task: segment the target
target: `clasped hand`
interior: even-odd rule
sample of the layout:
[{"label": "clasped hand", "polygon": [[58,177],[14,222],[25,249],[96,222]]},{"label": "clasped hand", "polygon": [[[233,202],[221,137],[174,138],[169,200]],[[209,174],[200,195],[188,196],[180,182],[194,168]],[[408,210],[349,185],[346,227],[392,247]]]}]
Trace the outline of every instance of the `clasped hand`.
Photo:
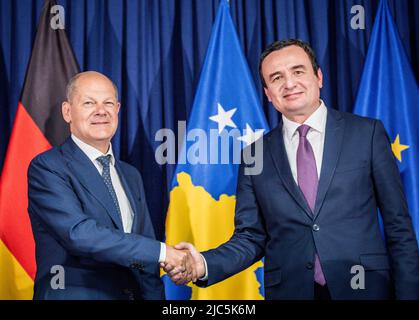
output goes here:
[{"label": "clasped hand", "polygon": [[166,261],[160,264],[160,265],[174,283],[178,285],[185,284],[191,281],[196,282],[197,280],[205,275],[205,267],[202,256],[191,243],[182,242],[174,246],[166,245]]}]

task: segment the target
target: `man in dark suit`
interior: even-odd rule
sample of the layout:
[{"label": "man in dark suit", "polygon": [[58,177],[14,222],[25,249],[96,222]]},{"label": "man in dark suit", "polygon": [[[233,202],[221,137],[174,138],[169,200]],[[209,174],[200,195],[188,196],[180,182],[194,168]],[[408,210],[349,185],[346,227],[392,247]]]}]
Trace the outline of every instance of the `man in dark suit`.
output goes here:
[{"label": "man in dark suit", "polygon": [[34,299],[164,299],[164,290],[159,274],[158,262],[177,264],[180,270],[185,271],[189,254],[172,248],[156,240],[147,205],[141,175],[134,167],[115,158],[112,150],[111,139],[117,129],[119,106],[116,86],[105,76],[96,72],[85,72],[77,75],[69,82],[67,89],[67,101],[62,104],[62,112],[65,120],[70,126],[71,136],[61,145],[39,155],[32,160],[28,172],[29,212],[36,245],[36,256],[37,268],[34,291]]},{"label": "man in dark suit", "polygon": [[[388,299],[394,297],[401,299],[419,299],[419,253],[398,170],[385,129],[380,121],[361,117],[327,108],[320,98],[323,77],[312,49],[304,42],[297,40],[287,40],[271,44],[261,56],[260,71],[265,93],[269,100],[282,115],[279,125],[263,138],[263,172],[258,175],[246,175],[244,163],[239,170],[234,234],[231,239],[217,248],[199,254],[191,244],[182,243],[176,248],[188,248],[194,257],[200,286],[212,285],[248,267],[265,256],[264,281],[266,299]],[[169,264],[166,269],[174,281],[182,283],[191,279],[178,274]],[[377,207],[383,220],[385,239],[381,236]]]}]

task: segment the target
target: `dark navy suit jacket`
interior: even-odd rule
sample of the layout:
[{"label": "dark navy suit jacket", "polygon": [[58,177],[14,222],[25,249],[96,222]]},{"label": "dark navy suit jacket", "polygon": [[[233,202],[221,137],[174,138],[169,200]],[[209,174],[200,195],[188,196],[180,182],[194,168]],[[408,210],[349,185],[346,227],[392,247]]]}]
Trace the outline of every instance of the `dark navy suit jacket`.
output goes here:
[{"label": "dark navy suit jacket", "polygon": [[[63,145],[42,153],[33,159],[29,167],[28,174],[29,213],[36,245],[36,257],[37,269],[34,290],[34,299],[164,299],[164,290],[159,274],[158,262],[160,251],[160,242],[156,240],[146,202],[142,179],[138,171],[129,164],[116,160],[115,166],[134,213],[132,233],[124,233],[121,218],[97,169],[89,159],[69,137]],[[53,289],[50,283],[58,281],[51,269],[54,265],[63,266],[65,289]]]},{"label": "dark navy suit jacket", "polygon": [[[263,170],[260,175],[244,175],[244,164],[240,169],[238,181],[234,234],[228,242],[215,249],[203,253],[208,265],[208,281],[197,283],[201,286],[210,285],[229,277],[265,256],[264,279],[266,299],[314,299],[314,257],[316,250],[320,258],[332,299],[386,299],[394,297],[404,299],[419,299],[419,251],[404,195],[399,172],[392,153],[388,137],[381,122],[328,109],[323,159],[314,216],[293,178],[283,142],[282,123],[263,138]],[[363,266],[365,273],[365,289],[352,289],[351,279],[361,273],[351,273],[351,268],[357,265]],[[377,212],[379,207],[383,222],[386,241],[382,238]]]}]

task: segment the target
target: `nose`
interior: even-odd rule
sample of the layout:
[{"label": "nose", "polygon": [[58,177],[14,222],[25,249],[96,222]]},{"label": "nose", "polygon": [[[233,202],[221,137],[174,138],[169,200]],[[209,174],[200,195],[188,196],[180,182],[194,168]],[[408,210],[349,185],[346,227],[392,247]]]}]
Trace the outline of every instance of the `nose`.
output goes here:
[{"label": "nose", "polygon": [[105,106],[103,103],[96,103],[96,108],[95,113],[101,115],[106,115],[106,111]]},{"label": "nose", "polygon": [[295,78],[290,74],[284,76],[284,88],[287,89],[293,89],[295,87],[296,83]]}]

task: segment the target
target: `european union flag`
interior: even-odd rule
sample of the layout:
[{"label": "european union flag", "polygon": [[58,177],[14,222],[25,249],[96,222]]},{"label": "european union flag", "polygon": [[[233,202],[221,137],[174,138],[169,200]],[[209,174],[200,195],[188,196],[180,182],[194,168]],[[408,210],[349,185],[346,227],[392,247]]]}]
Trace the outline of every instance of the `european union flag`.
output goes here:
[{"label": "european union flag", "polygon": [[398,163],[416,236],[419,241],[419,128],[418,124],[419,118],[419,93],[418,86],[394,23],[386,0],[382,0],[378,10],[372,33],[367,56],[355,106],[354,113],[380,119],[388,132],[392,143],[392,149]]},{"label": "european union flag", "polygon": [[[268,126],[259,101],[251,74],[242,51],[229,10],[228,1],[222,0],[220,4],[212,32],[194,102],[188,123],[185,137],[173,180],[166,223],[166,243],[175,244],[181,241],[191,242],[201,251],[216,247],[229,239],[233,233],[234,225],[235,196],[240,156],[242,148],[252,143],[268,131]],[[177,287],[165,277],[167,299],[191,298],[196,299],[263,299],[262,269],[263,263],[260,261],[244,271],[211,287],[203,289],[195,286],[191,289],[184,286]]]}]

